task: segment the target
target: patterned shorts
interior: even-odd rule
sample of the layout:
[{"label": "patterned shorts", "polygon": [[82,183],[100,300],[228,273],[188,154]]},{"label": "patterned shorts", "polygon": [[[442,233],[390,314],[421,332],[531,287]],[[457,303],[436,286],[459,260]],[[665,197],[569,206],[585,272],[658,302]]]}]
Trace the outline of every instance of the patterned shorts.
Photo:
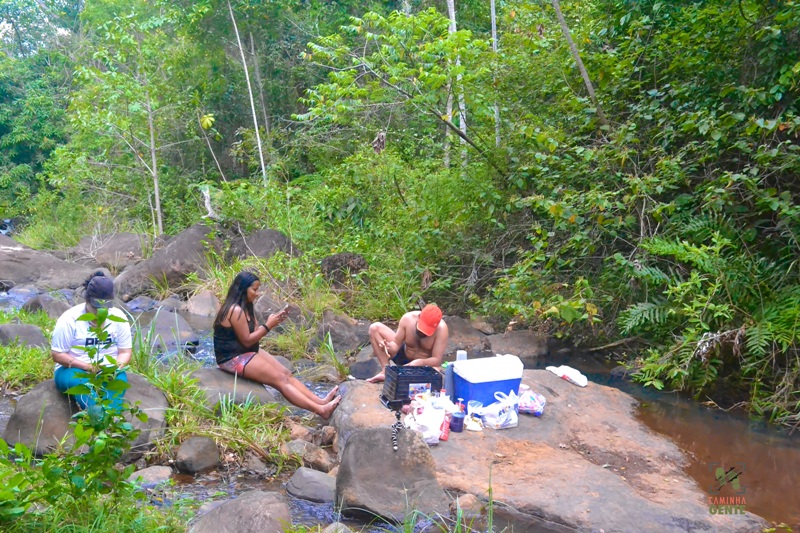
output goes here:
[{"label": "patterned shorts", "polygon": [[218,365],[220,369],[239,376],[243,376],[246,365],[256,356],[257,352],[249,352],[237,356],[223,363]]}]

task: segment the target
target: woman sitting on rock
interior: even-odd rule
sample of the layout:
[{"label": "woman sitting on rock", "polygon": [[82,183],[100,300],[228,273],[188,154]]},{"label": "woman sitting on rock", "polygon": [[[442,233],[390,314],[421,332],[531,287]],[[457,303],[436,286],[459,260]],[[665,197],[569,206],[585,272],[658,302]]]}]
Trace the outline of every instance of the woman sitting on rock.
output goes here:
[{"label": "woman sitting on rock", "polygon": [[342,398],[336,396],[338,387],[333,389],[324,399],[318,397],[296,378],[271,355],[259,347],[259,341],[272,329],[284,321],[288,313],[288,308],[270,315],[264,324],[256,325],[253,302],[259,297],[260,279],[251,272],[243,271],[236,276],[230,287],[225,300],[214,322],[214,347],[217,364],[224,371],[274,387],[292,404],[315,413],[327,420]]},{"label": "woman sitting on rock", "polygon": [[[87,373],[97,373],[100,365],[108,365],[113,360],[118,368],[124,368],[132,357],[132,339],[130,326],[124,313],[112,305],[114,298],[114,281],[99,271],[91,275],[84,284],[85,290],[85,303],[79,304],[65,311],[58,319],[52,335],[51,346],[51,356],[56,364],[54,376],[56,387],[62,392],[80,384],[88,383]],[[97,315],[99,309],[108,309],[108,315],[116,317],[121,320],[106,320],[102,326],[108,335],[104,341],[98,339],[95,322],[79,319],[86,314]],[[110,407],[117,410],[121,409],[124,390],[113,391],[103,389],[104,399],[111,399]],[[73,395],[73,397],[83,410],[98,403],[96,395]],[[117,369],[116,380],[128,383],[126,372]]]}]

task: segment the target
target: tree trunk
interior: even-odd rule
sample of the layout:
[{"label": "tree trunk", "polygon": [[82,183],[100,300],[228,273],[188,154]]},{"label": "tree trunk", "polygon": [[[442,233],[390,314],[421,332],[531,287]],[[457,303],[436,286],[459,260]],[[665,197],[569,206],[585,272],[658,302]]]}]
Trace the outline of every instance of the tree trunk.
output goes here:
[{"label": "tree trunk", "polygon": [[[498,45],[497,38],[496,15],[496,9],[495,0],[490,0],[491,19],[492,49],[497,61]],[[498,103],[495,101],[494,105],[495,125],[495,135],[496,147],[500,147],[501,141],[500,112]],[[493,83],[496,89],[497,84],[496,73],[493,73]]]},{"label": "tree trunk", "polygon": [[573,57],[577,65],[583,79],[586,88],[592,102],[596,109],[598,118],[602,124],[608,126],[609,123],[596,96],[595,92],[587,71],[582,61],[577,48],[574,42],[561,10],[559,0],[552,0],[552,4],[555,10],[563,33],[567,41]]},{"label": "tree trunk", "polygon": [[160,197],[159,178],[157,162],[157,155],[155,136],[155,127],[153,118],[154,114],[152,107],[149,90],[146,91],[147,103],[148,122],[149,134],[149,147],[151,162],[151,171],[154,187],[154,194],[156,219],[158,232],[156,236],[163,234],[163,225],[161,209]]},{"label": "tree trunk", "polygon": [[245,75],[254,125],[262,176],[265,187],[267,183],[266,169],[259,129],[257,119],[257,114],[254,102],[252,87],[249,76],[249,71],[247,65],[245,53],[241,41],[230,0],[227,3],[234,30],[236,35],[237,43],[240,53]]},{"label": "tree trunk", "polygon": [[[452,134],[450,128],[445,125],[444,155],[444,165],[448,170],[450,167],[450,154]],[[452,120],[453,104],[452,83],[447,83],[447,94],[446,113],[448,120]]]},{"label": "tree trunk", "polygon": [[[467,135],[467,121],[465,99],[463,89],[461,86],[462,77],[459,73],[456,78],[456,86],[458,93],[459,123],[459,128],[463,136],[461,137],[462,151],[462,166],[466,168],[468,161],[468,157],[465,139]],[[455,6],[455,0],[447,0],[448,13],[450,21],[449,30],[451,34],[457,32]],[[460,57],[456,56],[456,66],[460,66]]]},{"label": "tree trunk", "polygon": [[257,56],[252,32],[249,33],[251,49],[251,54],[253,58],[256,81],[256,85],[259,91],[259,97],[262,109],[265,130],[265,134],[267,137],[267,141],[269,144],[270,132],[270,125],[263,90],[263,86],[260,71],[258,58]]}]

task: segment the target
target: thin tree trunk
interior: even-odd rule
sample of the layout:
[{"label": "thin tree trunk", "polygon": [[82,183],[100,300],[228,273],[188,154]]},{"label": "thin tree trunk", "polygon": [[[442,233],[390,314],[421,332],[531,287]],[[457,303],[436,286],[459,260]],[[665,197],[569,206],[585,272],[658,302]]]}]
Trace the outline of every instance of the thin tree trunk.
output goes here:
[{"label": "thin tree trunk", "polygon": [[[444,165],[448,170],[450,167],[450,154],[452,134],[449,127],[445,126],[444,153]],[[449,121],[452,119],[453,105],[452,84],[448,82],[447,88],[447,92],[446,113]]]},{"label": "thin tree trunk", "polygon": [[[490,0],[491,19],[492,49],[497,61],[498,48],[496,20],[496,9],[495,0]],[[496,147],[500,147],[501,140],[500,112],[498,103],[495,101],[494,105],[495,125],[495,135]],[[496,89],[497,84],[496,73],[493,73],[493,83]]]},{"label": "thin tree trunk", "polygon": [[156,236],[163,234],[163,225],[161,209],[160,196],[159,180],[156,151],[155,130],[152,105],[149,90],[146,91],[147,102],[148,124],[150,136],[149,148],[151,160],[151,172],[154,188],[155,211],[157,219],[157,229],[158,233]]},{"label": "thin tree trunk", "polygon": [[567,41],[573,57],[577,65],[583,79],[586,88],[592,102],[596,109],[598,118],[602,124],[608,126],[609,123],[596,96],[595,92],[587,71],[582,61],[577,48],[574,42],[561,10],[559,0],[552,0],[552,4],[555,10],[563,33]]},{"label": "thin tree trunk", "polygon": [[[459,73],[456,78],[456,86],[458,90],[459,128],[463,135],[461,138],[462,150],[462,166],[466,168],[468,161],[466,143],[464,137],[467,137],[467,123],[465,99],[463,89],[461,86],[462,77]],[[457,32],[455,6],[455,0],[447,0],[448,12],[450,21],[449,32],[451,34]],[[460,57],[456,56],[456,67],[460,66]]]},{"label": "thin tree trunk", "polygon": [[263,181],[266,187],[267,181],[266,169],[262,146],[258,124],[256,111],[251,83],[244,50],[241,41],[230,0],[227,3],[230,15],[235,32],[237,43],[240,53],[246,79],[255,132]]},{"label": "thin tree trunk", "polygon": [[252,32],[249,33],[251,48],[251,54],[253,58],[256,82],[259,92],[259,97],[263,115],[265,130],[265,134],[267,137],[267,141],[269,144],[270,132],[270,125],[263,90],[263,86],[260,71],[258,58],[257,56]]}]

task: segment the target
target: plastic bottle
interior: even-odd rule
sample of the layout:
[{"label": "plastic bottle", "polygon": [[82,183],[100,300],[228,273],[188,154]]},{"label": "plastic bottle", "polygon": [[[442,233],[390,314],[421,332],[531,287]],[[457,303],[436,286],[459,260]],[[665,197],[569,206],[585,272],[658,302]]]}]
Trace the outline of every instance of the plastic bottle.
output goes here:
[{"label": "plastic bottle", "polygon": [[465,412],[465,407],[464,403],[463,398],[458,398],[456,405],[461,413]]},{"label": "plastic bottle", "polygon": [[456,360],[458,361],[462,361],[467,359],[467,354],[466,350],[457,350],[456,355]]}]

